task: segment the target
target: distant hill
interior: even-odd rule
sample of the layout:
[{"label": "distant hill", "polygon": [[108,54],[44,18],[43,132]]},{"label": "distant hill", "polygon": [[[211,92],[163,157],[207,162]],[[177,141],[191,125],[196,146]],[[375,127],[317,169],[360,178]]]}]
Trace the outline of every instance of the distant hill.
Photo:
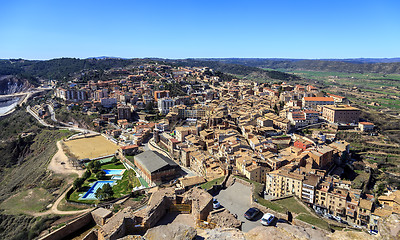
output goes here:
[{"label": "distant hill", "polygon": [[59,80],[70,77],[72,74],[77,73],[83,70],[90,70],[94,69],[99,70],[107,70],[113,68],[125,67],[131,65],[139,65],[152,61],[148,59],[123,59],[117,58],[95,59],[93,58],[89,59],[67,58],[57,58],[59,59],[43,60],[45,61],[16,59],[4,60],[0,60],[0,76],[5,75],[20,75]]},{"label": "distant hill", "polygon": [[391,63],[400,62],[400,58],[351,58],[349,59],[317,59],[315,60],[333,61],[342,62],[361,63]]},{"label": "distant hill", "polygon": [[291,74],[275,71],[265,70],[255,67],[238,64],[227,63],[216,61],[211,61],[191,59],[185,59],[177,60],[153,58],[137,59],[127,59],[107,57],[98,57],[96,58],[81,59],[73,58],[63,58],[40,61],[36,60],[11,59],[7,60],[0,60],[0,76],[12,75],[14,76],[19,75],[33,83],[35,79],[39,78],[60,80],[67,79],[84,70],[107,70],[113,68],[117,68],[129,66],[136,66],[148,63],[155,63],[164,64],[166,63],[177,66],[200,67],[208,67],[220,72],[247,77],[253,79],[260,79],[295,80],[300,78]]},{"label": "distant hill", "polygon": [[97,57],[90,57],[85,59],[128,59],[126,58],[115,57],[105,56],[101,56]]},{"label": "distant hill", "polygon": [[281,59],[273,58],[275,59],[252,58],[218,58],[214,59],[200,59],[203,61],[215,61],[228,64],[236,64],[253,67],[277,69],[296,70],[325,71],[356,73],[366,73],[370,72],[374,73],[391,74],[400,74],[400,58],[381,59],[369,58],[343,59],[310,60],[302,59]]},{"label": "distant hill", "polygon": [[173,65],[177,66],[200,67],[208,67],[216,71],[227,73],[235,75],[239,75],[243,77],[247,77],[250,79],[273,79],[285,81],[296,80],[301,79],[294,75],[278,71],[265,70],[257,67],[243,64],[239,64],[222,61],[215,61],[199,59],[177,59],[179,60],[164,59],[164,61]]}]

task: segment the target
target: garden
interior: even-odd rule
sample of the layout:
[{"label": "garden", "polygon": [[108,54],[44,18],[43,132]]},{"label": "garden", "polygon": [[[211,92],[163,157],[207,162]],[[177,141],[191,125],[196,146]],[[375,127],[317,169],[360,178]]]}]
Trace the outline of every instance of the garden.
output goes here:
[{"label": "garden", "polygon": [[[121,197],[130,194],[133,188],[141,185],[139,180],[136,176],[136,173],[132,170],[126,170],[123,164],[119,160],[114,157],[111,161],[103,163],[98,160],[92,161],[87,165],[87,169],[82,177],[75,179],[72,189],[67,193],[66,200],[70,202],[74,202],[92,204],[98,203],[102,201],[107,201]],[[122,175],[107,174],[112,171],[116,171],[121,173]]]}]

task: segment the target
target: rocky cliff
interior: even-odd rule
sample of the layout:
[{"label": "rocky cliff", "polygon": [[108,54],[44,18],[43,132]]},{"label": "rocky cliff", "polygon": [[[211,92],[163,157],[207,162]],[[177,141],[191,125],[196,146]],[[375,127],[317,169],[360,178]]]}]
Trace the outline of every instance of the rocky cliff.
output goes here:
[{"label": "rocky cliff", "polygon": [[32,87],[33,87],[27,80],[16,77],[14,76],[8,75],[6,76],[0,76],[0,95],[7,95],[20,92],[25,91]]}]

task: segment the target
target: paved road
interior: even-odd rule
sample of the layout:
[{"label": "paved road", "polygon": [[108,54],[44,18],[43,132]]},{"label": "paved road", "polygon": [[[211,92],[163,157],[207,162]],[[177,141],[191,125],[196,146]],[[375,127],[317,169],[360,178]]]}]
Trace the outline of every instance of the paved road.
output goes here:
[{"label": "paved road", "polygon": [[49,127],[55,127],[52,125],[48,124],[35,113],[31,110],[30,106],[27,106],[26,111],[27,109],[27,112],[31,114],[38,122],[44,126]]},{"label": "paved road", "polygon": [[[64,127],[51,125],[47,123],[42,119],[34,112],[30,109],[30,106],[27,106],[26,111],[31,114],[37,121],[44,126],[49,127],[56,127],[60,129],[67,129],[71,131],[75,131],[84,133],[97,134],[101,134],[98,132],[87,129],[70,126],[71,127]],[[54,119],[52,118],[53,120],[56,119],[54,114]],[[69,124],[62,123],[62,124],[67,125]],[[62,122],[57,122],[60,123]]]},{"label": "paved road", "polygon": [[221,204],[222,206],[229,210],[232,214],[236,214],[239,220],[243,222],[242,227],[242,231],[247,232],[256,227],[261,225],[259,219],[263,216],[260,213],[254,221],[250,221],[244,218],[244,213],[250,208],[251,200],[251,188],[240,183],[237,182],[225,190],[221,190],[219,194],[215,196]]}]

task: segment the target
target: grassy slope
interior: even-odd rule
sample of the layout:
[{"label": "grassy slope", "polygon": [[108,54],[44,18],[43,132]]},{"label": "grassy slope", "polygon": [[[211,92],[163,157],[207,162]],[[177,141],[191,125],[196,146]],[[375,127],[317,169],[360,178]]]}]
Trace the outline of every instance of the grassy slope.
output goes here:
[{"label": "grassy slope", "polygon": [[219,177],[221,178],[217,178],[205,183],[201,185],[201,188],[206,190],[211,188],[214,184],[215,185],[221,184],[224,179],[224,177]]},{"label": "grassy slope", "polygon": [[45,189],[41,188],[35,188],[31,189],[25,190],[9,198],[0,204],[0,208],[5,210],[4,213],[7,214],[22,214],[28,212],[39,212],[45,208],[49,203],[52,198],[51,194]]},{"label": "grassy slope", "polygon": [[48,215],[50,216],[40,217],[36,218],[24,215],[6,215],[0,214],[0,239],[19,240],[28,240],[33,239],[40,234],[40,232],[49,227],[51,223],[58,219],[59,217]]},{"label": "grassy slope", "polygon": [[0,201],[3,201],[7,197],[15,193],[19,189],[30,188],[40,186],[43,180],[47,177],[46,170],[48,164],[52,157],[57,152],[56,141],[69,135],[68,133],[62,132],[55,130],[42,130],[33,138],[33,143],[30,147],[30,152],[19,165],[4,170],[4,176],[0,183]]},{"label": "grassy slope", "polygon": [[[47,130],[39,126],[33,118],[22,109],[19,109],[9,116],[0,120],[0,152],[1,160],[7,161],[18,155],[18,161],[13,161],[11,165],[2,163],[0,170],[0,201],[9,213],[15,213],[21,210],[30,211],[42,210],[52,198],[51,194],[63,185],[64,181],[62,177],[46,173],[47,165],[57,150],[56,141],[71,134],[71,132],[67,131]],[[0,239],[32,239],[40,233],[40,231],[48,227],[56,218],[49,216],[41,218],[35,218],[23,215],[5,215],[3,212],[0,216]],[[23,132],[33,132],[31,141],[26,141],[23,145],[17,137]],[[10,202],[2,202],[14,194],[18,198]],[[38,199],[31,199],[35,197],[45,200],[32,204],[25,204]],[[14,208],[20,205],[21,209]]]}]

